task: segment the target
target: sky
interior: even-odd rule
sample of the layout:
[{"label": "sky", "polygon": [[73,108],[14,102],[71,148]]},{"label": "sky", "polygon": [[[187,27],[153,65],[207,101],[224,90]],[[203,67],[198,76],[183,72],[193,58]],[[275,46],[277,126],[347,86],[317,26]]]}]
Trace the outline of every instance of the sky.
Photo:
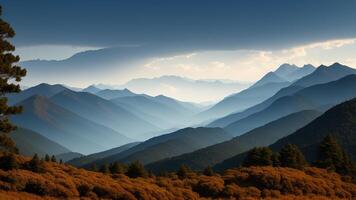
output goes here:
[{"label": "sky", "polygon": [[[36,67],[27,62],[30,76],[25,79],[25,84],[32,85],[40,82],[59,83],[80,87],[95,83],[122,84],[134,78],[146,77],[150,78],[166,75],[175,75],[195,79],[227,79],[246,82],[252,82],[285,62],[301,66],[305,64],[326,65],[337,62],[356,67],[356,0],[337,1],[331,0],[302,0],[296,1],[274,0],[267,1],[253,0],[246,1],[238,0],[217,1],[213,0],[179,0],[150,0],[146,1],[134,0],[119,1],[109,0],[104,1],[94,0],[63,0],[59,1],[35,0],[31,1],[21,0],[0,0],[3,10],[3,18],[11,23],[17,34],[13,41],[17,48],[16,52],[21,56],[22,62],[39,59],[65,61],[54,64],[46,62],[33,64],[43,67]],[[82,75],[78,81],[78,74]]]}]

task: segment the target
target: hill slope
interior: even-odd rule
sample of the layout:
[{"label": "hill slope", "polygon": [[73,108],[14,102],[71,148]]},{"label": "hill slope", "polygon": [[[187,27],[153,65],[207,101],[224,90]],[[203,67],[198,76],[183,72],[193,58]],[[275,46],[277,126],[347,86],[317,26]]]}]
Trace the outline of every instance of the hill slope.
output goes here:
[{"label": "hill slope", "polygon": [[136,94],[127,89],[119,90],[108,89],[104,89],[104,90],[99,91],[95,93],[96,95],[100,97],[108,100],[116,98],[131,96],[134,96],[138,94]]},{"label": "hill slope", "polygon": [[317,117],[321,113],[314,111],[301,111],[276,120],[253,130],[243,135],[233,138],[233,139],[204,148],[198,150],[193,152],[170,158],[147,165],[148,168],[154,171],[159,171],[162,169],[169,171],[176,170],[181,164],[185,164],[191,168],[197,170],[202,170],[208,165],[212,166],[226,159],[239,153],[243,152],[256,146],[265,146],[274,143],[279,139],[289,134],[302,127]]},{"label": "hill slope", "polygon": [[[307,125],[290,135],[279,140],[270,146],[274,150],[278,150],[287,144],[296,144],[302,151],[309,162],[313,162],[315,160],[317,153],[317,149],[321,141],[329,134],[333,135],[353,160],[356,160],[356,111],[356,98],[340,104],[330,109]],[[216,166],[215,168],[221,170],[227,169],[240,164],[245,156],[245,152],[244,154],[239,154],[224,161]]]},{"label": "hill slope", "polygon": [[226,129],[228,132],[234,135],[240,135],[252,129],[289,114],[303,110],[314,109],[323,109],[330,106],[335,105],[346,100],[356,97],[356,75],[350,75],[339,80],[323,84],[315,85],[301,90],[295,93],[291,96],[285,96],[278,99],[265,109],[259,112],[253,114],[247,117],[237,121],[227,126]]},{"label": "hill slope", "polygon": [[30,130],[22,128],[18,128],[17,130],[10,134],[11,138],[15,141],[16,145],[20,152],[20,154],[27,156],[32,156],[36,153],[40,156],[44,156],[45,154],[54,155],[70,152],[70,150],[64,147],[59,144],[48,139],[40,134]]},{"label": "hill slope", "polygon": [[58,105],[79,115],[82,117],[103,125],[123,134],[130,138],[143,139],[142,135],[148,132],[158,131],[160,129],[145,121],[144,120],[128,111],[121,106],[115,104],[109,101],[92,94],[84,92],[76,92],[67,90],[60,93],[52,97],[51,100]]},{"label": "hill slope", "polygon": [[19,126],[33,130],[39,133],[53,141],[58,143],[70,149],[70,150],[84,154],[96,152],[104,150],[108,148],[127,143],[132,140],[111,129],[81,117],[74,113],[52,102],[47,98],[39,96],[33,96],[19,103],[24,106],[24,112],[20,115],[12,116],[12,121]]}]

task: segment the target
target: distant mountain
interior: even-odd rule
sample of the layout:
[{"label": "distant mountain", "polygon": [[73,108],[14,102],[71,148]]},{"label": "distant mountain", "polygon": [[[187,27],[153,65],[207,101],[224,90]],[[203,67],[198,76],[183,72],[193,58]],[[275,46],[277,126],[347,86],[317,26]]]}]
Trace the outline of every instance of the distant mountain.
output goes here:
[{"label": "distant mountain", "polygon": [[131,148],[141,143],[139,142],[134,142],[130,143],[117,147],[104,151],[92,154],[85,156],[76,157],[76,158],[70,160],[69,159],[67,163],[75,166],[83,166],[93,162],[100,159],[111,156],[112,155],[118,154]]},{"label": "distant mountain", "polygon": [[351,74],[356,74],[356,69],[351,68],[347,66],[339,64],[340,63],[334,63],[328,67],[323,65],[319,66],[314,72],[300,79],[293,83],[293,85],[305,87],[311,86],[312,85],[325,83],[336,80]]},{"label": "distant mountain", "polygon": [[154,171],[159,171],[162,169],[169,171],[174,171],[182,164],[186,164],[191,168],[197,170],[202,170],[208,165],[212,166],[226,159],[250,149],[256,146],[266,146],[275,142],[279,139],[292,133],[310,122],[322,113],[306,110],[283,117],[251,131],[243,135],[236,137],[231,140],[227,141],[203,148],[193,152],[180,155],[175,157],[169,158],[147,165],[148,168]]},{"label": "distant mountain", "polygon": [[134,93],[127,89],[119,90],[108,89],[104,89],[104,90],[99,91],[95,93],[96,95],[100,97],[108,100],[116,98],[126,97],[130,96],[134,96],[138,95]]},{"label": "distant mountain", "polygon": [[98,88],[93,85],[92,85],[88,86],[88,87],[83,89],[83,90],[81,91],[90,93],[95,94],[101,91],[102,90]]},{"label": "distant mountain", "polygon": [[61,159],[63,161],[61,162],[66,162],[73,159],[78,158],[82,156],[83,156],[83,154],[74,152],[69,152],[67,153],[63,153],[55,155],[57,161],[58,163]]},{"label": "distant mountain", "polygon": [[286,82],[286,80],[280,77],[275,73],[274,72],[270,72],[265,75],[259,80],[251,86],[251,88],[260,86],[264,85],[268,83],[277,83]]},{"label": "distant mountain", "polygon": [[20,115],[13,116],[11,120],[17,125],[36,131],[51,140],[64,146],[72,151],[86,154],[105,150],[121,144],[124,144],[132,141],[132,140],[111,129],[81,117],[78,115],[56,104],[47,98],[35,95],[19,103],[19,104],[24,106],[24,112]]},{"label": "distant mountain", "polygon": [[120,88],[127,88],[132,91],[136,93],[141,93],[148,94],[151,96],[155,96],[163,94],[170,97],[181,100],[186,101],[200,102],[202,98],[206,101],[215,101],[223,97],[240,91],[248,87],[251,83],[245,83],[229,81],[221,80],[195,80],[181,77],[177,76],[161,76],[163,77],[151,78],[142,78],[134,79],[130,81],[125,84],[120,86]]},{"label": "distant mountain", "polygon": [[[101,165],[105,163],[110,163],[115,161],[126,162],[134,161],[135,159],[145,163],[153,162],[154,161],[165,158],[170,157],[189,152],[217,143],[227,140],[231,139],[231,136],[226,133],[223,129],[219,128],[205,128],[202,127],[198,128],[187,128],[181,129],[172,133],[167,134],[155,137],[148,140],[134,147],[120,153],[95,161],[96,165]],[[91,165],[87,165],[88,168]]]},{"label": "distant mountain", "polygon": [[[308,75],[308,76],[296,81],[296,82],[288,87],[282,89],[270,98],[261,103],[251,107],[241,112],[235,113],[229,115],[216,120],[212,122],[207,126],[212,127],[224,127],[234,122],[244,118],[248,116],[257,112],[261,111],[269,106],[276,100],[284,96],[289,96],[306,87],[302,85],[307,85],[314,84],[313,79],[306,78],[312,75],[312,74]],[[317,70],[313,71],[313,77],[318,80],[322,79],[326,82],[334,81],[335,77],[331,75],[329,76],[325,76],[325,73],[317,73]],[[355,70],[348,68],[340,67],[345,69],[343,74],[349,75],[354,74]],[[329,67],[321,67],[322,71],[326,70],[326,74],[330,73],[334,70],[331,66]],[[306,64],[303,68],[311,69],[312,67]],[[315,83],[319,83],[317,80]],[[294,71],[297,72],[299,71]]]},{"label": "distant mountain", "polygon": [[[300,148],[309,162],[313,162],[316,158],[318,146],[325,137],[329,134],[335,137],[346,152],[355,162],[356,158],[356,112],[356,98],[345,102],[335,106],[302,128],[290,135],[279,140],[270,146],[274,150],[278,150],[287,144],[295,144]],[[247,153],[243,153],[234,156],[216,165],[214,169],[222,170],[238,166],[243,160]]]},{"label": "distant mountain", "polygon": [[109,101],[92,94],[85,92],[77,92],[66,90],[52,97],[51,100],[58,105],[79,115],[82,117],[103,125],[123,134],[131,138],[142,139],[144,134],[148,132],[159,131],[160,129],[142,119],[142,118],[133,114],[127,110],[122,106],[113,103]]},{"label": "distant mountain", "polygon": [[204,111],[197,116],[198,118],[207,119],[211,119],[221,117],[227,115],[231,113],[238,112],[255,105],[262,102],[272,96],[278,91],[282,88],[286,87],[291,83],[287,82],[275,82],[271,83],[267,83],[261,86],[251,87],[240,92],[226,97],[221,101],[216,104],[208,110]]},{"label": "distant mountain", "polygon": [[278,69],[273,72],[278,75],[280,77],[291,82],[295,80],[299,79],[311,73],[315,70],[315,67],[313,65],[307,64],[300,68],[297,66],[293,64],[294,65],[286,64],[282,64]]},{"label": "distant mountain", "polygon": [[301,90],[297,92],[290,96],[285,96],[278,99],[265,109],[259,112],[252,114],[247,117],[234,122],[225,128],[228,132],[236,136],[244,133],[269,122],[292,113],[297,112],[302,110],[315,109],[325,109],[325,106],[328,107],[335,105],[341,102],[356,97],[356,75],[350,75],[339,80],[323,84],[315,85]]},{"label": "distant mountain", "polygon": [[51,97],[56,94],[65,90],[69,90],[67,88],[62,85],[58,84],[54,85],[50,85],[45,83],[43,83],[36,86],[28,88],[23,91],[19,93],[13,94],[8,95],[9,102],[12,104],[15,104],[28,98],[34,95],[38,95],[46,97]]},{"label": "distant mountain", "polygon": [[43,156],[46,154],[53,155],[70,152],[70,150],[53,141],[50,140],[40,134],[28,129],[18,127],[18,129],[10,134],[11,138],[15,141],[16,145],[20,152],[20,154],[27,156],[33,156],[36,152],[39,156]]},{"label": "distant mountain", "polygon": [[146,164],[157,161],[162,159],[171,157],[194,151],[201,148],[225,141],[231,139],[231,136],[222,129],[218,128],[186,128],[179,131],[180,135],[174,138],[158,144],[148,147],[143,150],[133,153],[119,161],[127,163],[137,160],[141,161],[144,164]]}]

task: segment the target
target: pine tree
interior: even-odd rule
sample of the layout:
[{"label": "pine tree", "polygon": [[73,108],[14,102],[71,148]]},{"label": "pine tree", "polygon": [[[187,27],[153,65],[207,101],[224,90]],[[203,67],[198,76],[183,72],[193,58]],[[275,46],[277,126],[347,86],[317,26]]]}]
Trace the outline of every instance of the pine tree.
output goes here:
[{"label": "pine tree", "polygon": [[297,169],[301,169],[308,165],[307,164],[307,163],[304,157],[304,156],[297,146],[292,144],[288,144],[282,148],[279,153],[280,156],[279,157],[280,165],[283,167],[288,167]]},{"label": "pine tree", "polygon": [[115,162],[111,164],[110,167],[110,172],[113,174],[122,174],[126,173],[127,169],[127,166],[124,164],[116,162]]},{"label": "pine tree", "polygon": [[110,172],[109,165],[107,164],[105,164],[101,166],[100,171],[101,172],[105,174],[109,174]]},{"label": "pine tree", "polygon": [[214,173],[213,169],[209,166],[205,168],[203,172],[204,175],[209,176],[213,176],[214,174]]},{"label": "pine tree", "polygon": [[323,168],[340,173],[341,174],[349,174],[353,173],[354,165],[351,160],[338,143],[336,139],[332,136],[331,135],[327,135],[321,143],[319,147],[318,156],[318,158],[315,164],[318,167]]},{"label": "pine tree", "polygon": [[18,152],[13,141],[9,136],[10,132],[16,129],[16,127],[10,123],[9,116],[11,115],[20,113],[22,110],[22,106],[8,106],[8,100],[5,95],[11,93],[16,93],[20,92],[20,86],[15,82],[20,82],[22,78],[26,75],[26,70],[21,68],[20,66],[16,65],[20,60],[19,56],[16,56],[11,53],[15,51],[15,48],[8,40],[14,37],[15,33],[11,26],[1,18],[2,13],[2,9],[0,5],[0,116],[1,114],[0,123],[0,145],[4,149],[14,152]]},{"label": "pine tree", "polygon": [[0,158],[0,168],[7,171],[7,170],[18,169],[19,167],[19,165],[14,154],[15,153],[10,152],[8,153],[7,153]]},{"label": "pine tree", "polygon": [[38,155],[36,153],[30,161],[29,160],[28,167],[29,169],[34,172],[44,172],[45,168],[44,165],[44,161],[39,159]]},{"label": "pine tree", "polygon": [[135,161],[130,164],[126,173],[126,175],[130,177],[131,178],[135,178],[142,177],[146,178],[148,174],[147,173],[147,172],[144,167],[139,161]]},{"label": "pine tree", "polygon": [[60,158],[59,164],[63,164],[63,160],[61,159]]},{"label": "pine tree", "polygon": [[47,162],[51,161],[50,160],[50,156],[47,154],[46,153],[44,161],[45,160]]},{"label": "pine tree", "polygon": [[274,167],[278,167],[281,166],[280,160],[280,156],[278,152],[276,152],[272,154],[272,159],[271,157],[273,164]]},{"label": "pine tree", "polygon": [[273,153],[271,149],[267,147],[256,147],[249,151],[246,157],[243,162],[243,166],[245,167],[254,166],[269,166],[273,165],[272,157]]},{"label": "pine tree", "polygon": [[178,170],[177,172],[177,176],[181,179],[184,179],[188,177],[188,172],[189,174],[190,170],[185,164],[182,164]]},{"label": "pine tree", "polygon": [[56,157],[53,155],[52,154],[51,161],[52,162],[57,162]]},{"label": "pine tree", "polygon": [[94,163],[91,167],[91,171],[97,172],[98,170],[96,163],[95,165]]}]

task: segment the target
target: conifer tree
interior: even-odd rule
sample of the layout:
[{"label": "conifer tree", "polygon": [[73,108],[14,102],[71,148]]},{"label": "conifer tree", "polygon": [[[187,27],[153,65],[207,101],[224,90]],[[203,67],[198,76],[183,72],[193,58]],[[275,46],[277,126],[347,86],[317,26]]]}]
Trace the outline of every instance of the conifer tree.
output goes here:
[{"label": "conifer tree", "polygon": [[34,154],[33,158],[29,161],[28,166],[29,169],[34,172],[43,172],[44,170],[45,169],[43,160],[40,160],[37,154]]},{"label": "conifer tree", "polygon": [[189,174],[190,170],[185,164],[182,164],[178,170],[177,172],[177,176],[181,179],[184,179],[188,177],[188,172]]},{"label": "conifer tree", "polygon": [[267,147],[256,147],[249,151],[245,159],[244,160],[242,165],[246,167],[253,166],[269,166],[273,165],[272,157],[273,153],[271,149]]},{"label": "conifer tree", "polygon": [[297,146],[292,144],[288,144],[282,148],[279,153],[279,157],[280,165],[283,167],[288,167],[297,169],[301,169],[308,165],[307,164],[307,163],[304,157],[304,156]]},{"label": "conifer tree", "polygon": [[100,171],[101,172],[105,174],[109,174],[110,172],[109,165],[107,164],[105,164],[101,166]]},{"label": "conifer tree", "polygon": [[46,153],[44,161],[45,160],[47,162],[51,161],[50,160],[50,156],[47,154]]},{"label": "conifer tree", "polygon": [[342,148],[334,137],[330,135],[327,135],[321,143],[319,147],[318,156],[317,160],[315,163],[316,166],[322,168],[329,169],[327,170],[335,171],[341,174],[351,174],[354,170],[354,165],[351,160]]},{"label": "conifer tree", "polygon": [[209,176],[213,176],[214,174],[214,173],[213,169],[209,166],[208,166],[204,169],[203,173],[204,175]]},{"label": "conifer tree", "polygon": [[115,162],[111,164],[110,167],[110,172],[113,174],[122,174],[126,173],[127,169],[127,166],[124,164],[116,162]]},{"label": "conifer tree", "polygon": [[15,130],[16,127],[10,123],[9,116],[11,115],[20,113],[22,110],[22,106],[9,106],[8,101],[6,97],[7,94],[20,92],[20,86],[15,82],[20,82],[22,78],[26,75],[26,70],[17,65],[20,60],[19,56],[16,56],[12,54],[15,50],[15,47],[8,41],[15,36],[15,33],[11,26],[5,21],[1,17],[2,13],[2,9],[0,5],[0,117],[0,146],[7,151],[18,152],[15,146],[15,144],[12,140],[9,135],[11,131]]},{"label": "conifer tree", "polygon": [[17,169],[19,168],[19,165],[14,154],[15,153],[9,152],[7,153],[0,158],[0,168],[4,170],[8,170]]},{"label": "conifer tree", "polygon": [[139,161],[135,161],[130,164],[126,173],[126,175],[130,177],[131,178],[135,178],[142,177],[146,178],[148,174],[144,167]]},{"label": "conifer tree", "polygon": [[53,155],[52,154],[51,161],[52,162],[57,162],[56,157]]}]

